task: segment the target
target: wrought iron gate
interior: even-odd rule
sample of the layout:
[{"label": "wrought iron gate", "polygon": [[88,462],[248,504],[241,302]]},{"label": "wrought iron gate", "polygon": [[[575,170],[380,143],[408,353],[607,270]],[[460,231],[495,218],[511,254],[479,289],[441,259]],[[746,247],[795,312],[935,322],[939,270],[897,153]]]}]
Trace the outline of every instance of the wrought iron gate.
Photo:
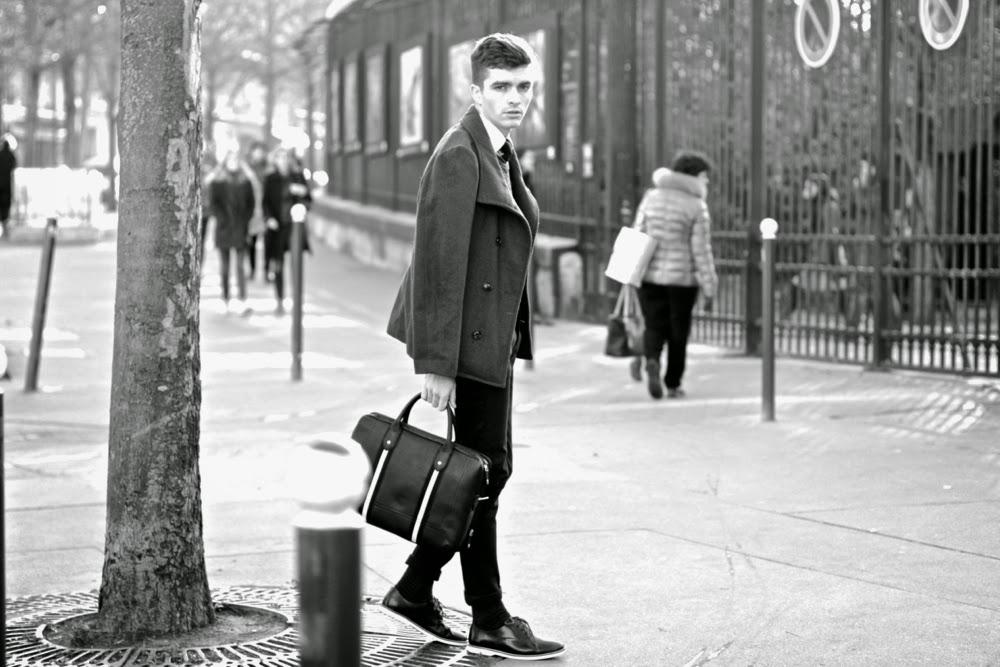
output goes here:
[{"label": "wrought iron gate", "polygon": [[[1000,76],[1000,2],[970,2],[964,29],[950,49],[933,49],[921,28],[918,12],[927,10],[943,34],[955,23],[965,0],[836,0],[837,18],[822,9],[828,3],[815,0],[767,0],[759,4],[730,0],[695,3],[673,3],[645,0],[639,3],[638,106],[642,183],[681,146],[704,149],[715,159],[710,206],[713,216],[713,244],[721,277],[715,314],[697,316],[694,337],[715,344],[742,348],[759,313],[745,287],[758,259],[754,256],[757,220],[749,220],[752,7],[764,7],[766,42],[764,137],[765,213],[780,222],[777,251],[778,349],[783,354],[817,359],[973,374],[1000,374]],[[832,19],[840,19],[840,30],[824,65],[807,67],[795,39],[796,13],[805,4],[815,35],[805,31],[804,48],[823,52]]]}]

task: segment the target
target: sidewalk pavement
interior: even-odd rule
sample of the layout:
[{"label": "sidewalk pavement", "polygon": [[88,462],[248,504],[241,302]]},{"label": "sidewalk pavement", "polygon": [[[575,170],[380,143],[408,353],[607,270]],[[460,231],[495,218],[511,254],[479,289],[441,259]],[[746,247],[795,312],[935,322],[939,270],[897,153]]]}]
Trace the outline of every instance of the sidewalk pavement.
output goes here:
[{"label": "sidewalk pavement", "polygon": [[[1000,661],[1000,389],[997,382],[925,374],[868,372],[860,368],[778,359],[776,422],[760,422],[760,361],[692,344],[684,399],[653,401],[628,377],[627,361],[602,357],[603,327],[562,321],[539,328],[536,367],[515,369],[514,474],[500,505],[501,560],[506,602],[511,611],[528,619],[539,634],[566,642],[569,651],[560,663],[576,665],[997,665]],[[212,587],[291,585],[295,577],[291,521],[296,511],[290,451],[309,434],[324,431],[348,432],[364,411],[396,412],[419,386],[399,345],[380,332],[397,278],[318,249],[306,326],[306,380],[290,384],[286,364],[271,364],[274,346],[287,335],[287,323],[269,315],[264,291],[250,319],[217,314],[207,280],[202,319],[203,354],[202,470],[207,562]],[[60,391],[28,395],[6,382],[7,590],[10,597],[89,590],[99,587],[103,544],[110,348],[93,352],[90,379],[78,382],[61,364],[45,362]],[[370,527],[365,532],[364,591],[380,597],[401,573],[409,546],[398,539]],[[448,566],[435,591],[445,605],[465,610],[458,562]],[[439,431],[440,416],[427,408],[415,411],[415,424]],[[106,313],[93,330],[108,333]]]}]

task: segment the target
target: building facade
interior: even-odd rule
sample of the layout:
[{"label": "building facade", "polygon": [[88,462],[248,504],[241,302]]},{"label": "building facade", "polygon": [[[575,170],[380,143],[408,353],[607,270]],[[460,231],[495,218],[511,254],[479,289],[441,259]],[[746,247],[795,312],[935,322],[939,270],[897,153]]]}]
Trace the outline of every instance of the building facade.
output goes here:
[{"label": "building facade", "polygon": [[470,49],[476,37],[497,30],[521,34],[540,52],[545,68],[533,111],[515,137],[517,146],[534,154],[533,183],[542,212],[541,232],[564,241],[564,259],[578,257],[580,297],[568,314],[602,319],[618,288],[602,274],[616,232],[630,218],[655,166],[668,164],[675,150],[688,147],[706,151],[715,163],[709,202],[721,289],[713,313],[697,315],[697,339],[756,353],[760,338],[760,218],[773,216],[779,223],[776,272],[777,346],[782,354],[874,365],[1000,375],[1000,6],[997,2],[872,0],[706,0],[694,3],[665,0],[360,0],[339,4],[327,30],[326,161],[331,197],[403,213],[414,211],[419,174],[438,137],[467,109]]}]

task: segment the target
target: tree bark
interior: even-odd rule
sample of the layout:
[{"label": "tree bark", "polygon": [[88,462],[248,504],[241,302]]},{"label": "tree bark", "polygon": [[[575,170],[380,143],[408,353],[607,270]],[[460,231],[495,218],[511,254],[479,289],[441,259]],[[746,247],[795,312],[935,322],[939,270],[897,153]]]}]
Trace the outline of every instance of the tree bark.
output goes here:
[{"label": "tree bark", "polygon": [[210,624],[214,618],[204,559],[198,455],[200,429],[199,272],[198,243],[201,122],[199,104],[199,26],[196,16],[200,0],[122,0],[122,61],[120,107],[121,193],[111,398],[106,547],[98,619],[101,629],[131,640],[151,635],[174,634]]}]

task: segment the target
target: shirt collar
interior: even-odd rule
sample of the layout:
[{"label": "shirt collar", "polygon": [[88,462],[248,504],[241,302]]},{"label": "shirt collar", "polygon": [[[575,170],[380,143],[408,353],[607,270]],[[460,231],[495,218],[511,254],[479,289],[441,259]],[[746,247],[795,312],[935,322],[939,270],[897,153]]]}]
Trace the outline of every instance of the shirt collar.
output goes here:
[{"label": "shirt collar", "polygon": [[482,114],[482,110],[478,110],[482,121],[490,140],[494,152],[500,151],[500,149],[508,139],[506,135]]}]

